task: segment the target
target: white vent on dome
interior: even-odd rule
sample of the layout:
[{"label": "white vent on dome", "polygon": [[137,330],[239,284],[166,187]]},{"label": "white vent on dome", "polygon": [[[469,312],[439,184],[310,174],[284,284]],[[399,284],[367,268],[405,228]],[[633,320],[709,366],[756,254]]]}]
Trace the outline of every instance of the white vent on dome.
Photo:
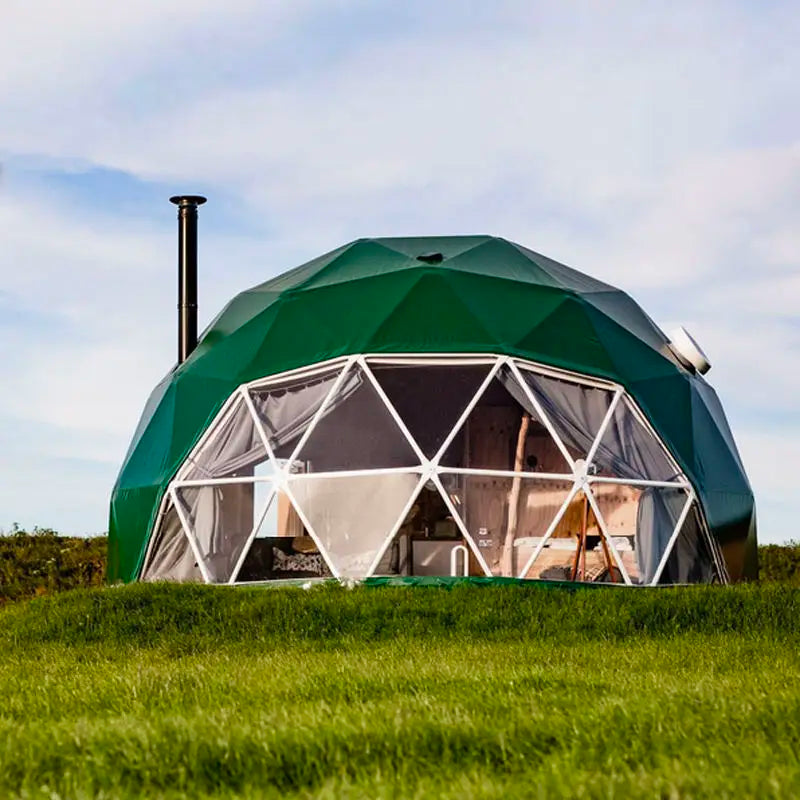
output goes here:
[{"label": "white vent on dome", "polygon": [[711,365],[707,357],[703,351],[686,329],[682,327],[678,327],[670,332],[669,336],[670,340],[670,347],[679,359],[686,365],[694,369],[701,374],[705,374],[710,370]]}]

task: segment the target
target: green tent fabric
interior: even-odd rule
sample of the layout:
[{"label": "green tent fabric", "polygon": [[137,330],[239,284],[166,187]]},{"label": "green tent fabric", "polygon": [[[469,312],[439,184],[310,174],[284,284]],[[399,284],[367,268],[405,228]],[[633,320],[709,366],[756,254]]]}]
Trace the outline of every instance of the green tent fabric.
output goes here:
[{"label": "green tent fabric", "polygon": [[172,370],[152,392],[112,493],[109,536],[109,580],[129,581],[138,578],[162,497],[171,478],[231,393],[242,383],[339,356],[363,353],[490,353],[513,356],[618,382],[633,396],[696,489],[704,516],[733,580],[756,577],[754,498],[717,394],[702,377],[686,369],[669,349],[666,336],[629,296],[615,288],[507,240],[486,236],[357,240],[236,296],[207,328],[189,359]]}]

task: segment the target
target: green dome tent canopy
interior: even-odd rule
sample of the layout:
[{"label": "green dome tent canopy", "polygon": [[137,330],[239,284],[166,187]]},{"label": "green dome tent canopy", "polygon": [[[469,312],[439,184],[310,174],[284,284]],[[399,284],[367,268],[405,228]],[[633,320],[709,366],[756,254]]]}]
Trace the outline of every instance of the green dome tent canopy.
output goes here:
[{"label": "green dome tent canopy", "polygon": [[[424,574],[421,569],[402,572],[400,532],[420,551],[445,540],[456,565],[470,574],[590,580],[592,558],[599,580],[651,581],[737,580],[756,576],[754,499],[719,400],[709,384],[674,355],[664,334],[626,293],[504,239],[476,236],[358,240],[236,296],[204,332],[195,351],[158,384],[145,408],[111,497],[109,579],[126,581],[157,576],[226,581],[262,578],[255,549],[267,518],[282,531],[265,536],[269,560],[317,559],[325,574],[345,576]],[[367,436],[345,401],[378,419],[375,403],[383,403],[387,421],[368,446],[386,450],[384,462],[367,465],[384,483],[407,487],[374,509],[393,507],[392,521],[376,532],[394,539],[372,544],[360,562],[337,556],[336,531],[319,532],[334,519],[347,538],[377,485],[367,474],[351,475],[346,494],[355,496],[355,507],[342,511],[344,477],[294,477],[332,459],[322,445],[347,454],[348,441]],[[448,422],[450,444],[460,441],[459,464],[428,452],[407,417],[424,400],[433,419],[451,402],[458,407]],[[311,416],[297,429],[292,459],[274,434],[275,413],[286,414],[285,397],[311,397],[323,383],[331,395],[302,412]],[[475,437],[480,429],[505,431],[501,459],[481,468],[472,449],[492,442]],[[528,522],[522,507],[541,507],[559,485],[565,487],[551,524]],[[640,534],[660,516],[671,521],[651,567],[644,566],[652,546]],[[234,538],[219,531],[231,524],[223,493],[248,517]],[[678,567],[680,543],[691,539],[695,562],[706,566]],[[525,439],[537,434],[550,441],[538,458],[527,453]],[[270,487],[264,513],[251,516],[261,479]],[[637,469],[624,439],[644,430]],[[258,430],[234,455],[232,442],[245,425]],[[155,569],[169,551],[183,570]],[[499,512],[489,512],[481,498],[503,498]],[[191,471],[204,453],[207,481]],[[573,518],[570,503],[585,491],[586,500]],[[529,566],[547,554],[551,566],[531,571]],[[510,567],[508,546],[526,555]],[[403,407],[404,386],[419,392]],[[418,455],[404,462],[398,455],[405,447]],[[593,414],[597,421],[589,436],[582,429]],[[674,465],[661,476],[653,463]],[[295,542],[294,553],[284,552],[284,540]],[[305,446],[314,458],[297,459]]]}]

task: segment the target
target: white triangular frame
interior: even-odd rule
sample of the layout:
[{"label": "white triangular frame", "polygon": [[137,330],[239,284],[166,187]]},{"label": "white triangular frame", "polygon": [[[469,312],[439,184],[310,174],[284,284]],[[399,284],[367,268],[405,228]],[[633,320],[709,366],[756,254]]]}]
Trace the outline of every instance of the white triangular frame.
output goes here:
[{"label": "white triangular frame", "polygon": [[[315,543],[323,559],[334,577],[339,577],[325,549],[298,504],[290,488],[288,477],[290,466],[307,439],[309,434],[324,411],[326,406],[340,386],[353,361],[349,359],[335,380],[323,402],[301,438],[286,465],[285,469],[278,469],[272,495],[280,491],[284,492]],[[241,390],[245,395],[249,410],[255,421],[256,427],[267,450],[268,455],[274,466],[278,467],[277,460],[270,445],[269,440],[252,402],[248,389],[242,386]]]},{"label": "white triangular frame", "polygon": [[277,493],[274,483],[268,495],[264,508],[256,519],[254,526],[246,541],[245,545],[235,565],[228,583],[230,585],[234,584],[238,581],[238,577],[244,563],[248,555],[259,530],[261,527],[276,497]]},{"label": "white triangular frame", "polygon": [[[422,468],[400,468],[380,470],[341,471],[321,473],[314,473],[307,475],[293,475],[291,481],[287,480],[281,489],[288,497],[294,509],[317,546],[334,578],[341,579],[340,571],[321,543],[321,539],[316,532],[308,517],[297,500],[290,483],[329,479],[344,480],[354,477],[369,477],[392,474],[409,475],[419,475]],[[382,542],[377,552],[381,557],[402,522],[425,482],[425,476],[422,475],[412,491],[409,499],[403,507],[403,511],[392,527],[393,534]],[[379,562],[379,558],[375,557],[365,577],[369,577]]]},{"label": "white triangular frame", "polygon": [[[228,583],[235,583],[253,539],[277,493],[284,491],[335,578],[339,576],[326,551],[298,504],[287,479],[303,480],[305,475],[291,473],[293,464],[351,370],[358,367],[374,389],[420,461],[420,467],[349,470],[313,474],[307,477],[342,477],[403,472],[420,474],[420,478],[405,511],[410,507],[428,480],[435,484],[460,530],[487,576],[492,573],[442,485],[440,474],[445,472],[472,475],[532,478],[543,480],[574,480],[569,494],[519,575],[522,579],[533,565],[563,516],[569,504],[580,491],[585,491],[604,537],[626,584],[632,583],[614,545],[591,488],[593,483],[607,483],[630,486],[680,488],[687,492],[687,501],[662,557],[652,585],[660,578],[686,518],[696,500],[696,494],[674,458],[631,397],[618,384],[506,356],[474,354],[428,354],[356,355],[334,358],[316,365],[287,372],[241,385],[223,405],[213,423],[190,451],[198,452],[226,421],[240,399],[244,401],[267,453],[274,474],[262,477],[181,480],[191,467],[188,457],[165,492],[173,503],[205,581],[210,582],[209,573],[174,489],[186,486],[208,486],[229,483],[271,482],[272,489]],[[441,465],[440,460],[490,384],[505,365],[510,371],[573,472],[560,474],[448,467]],[[483,364],[491,366],[487,374],[434,457],[427,459],[370,368],[370,363],[414,365],[441,364]],[[572,457],[551,421],[522,375],[523,370],[615,392],[583,465]],[[330,389],[288,458],[282,466],[275,457],[249,392],[280,385],[286,381],[333,371],[338,366],[339,370]],[[675,481],[655,481],[592,476],[590,466],[619,402],[623,402],[660,446],[676,473]],[[404,513],[389,532],[365,577],[372,575],[405,518]],[[720,567],[712,546],[711,550],[720,577],[724,580],[728,577]],[[705,538],[710,539],[706,527],[702,525]],[[148,548],[143,564],[150,555]]]},{"label": "white triangular frame", "polygon": [[144,575],[153,554],[154,543],[156,539],[155,532],[169,511],[170,507],[174,508],[180,524],[180,529],[198,563],[198,567],[205,582],[206,576],[202,569],[196,548],[192,547],[192,540],[187,531],[184,519],[179,510],[171,486],[164,494],[160,504],[156,522],[154,528],[154,534],[150,539],[143,558],[140,573]]},{"label": "white triangular frame", "polygon": [[659,581],[682,530],[695,501],[694,493],[688,492],[686,501],[670,538],[651,582],[649,585],[654,586],[658,585]]},{"label": "white triangular frame", "polygon": [[210,584],[212,581],[198,544],[193,534],[192,528],[184,512],[183,505],[178,496],[176,486],[171,486],[169,491],[172,502],[180,519],[183,530],[192,550],[205,583]]},{"label": "white triangular frame", "polygon": [[[182,527],[194,554],[201,572],[206,583],[233,584],[250,546],[252,540],[260,527],[276,493],[276,482],[270,478],[259,478],[255,479],[217,479],[213,481],[184,481],[170,486],[169,495],[181,522]],[[183,503],[178,494],[179,489],[196,489],[211,488],[215,486],[255,484],[253,483],[269,483],[271,486],[264,505],[259,512],[254,526],[248,534],[242,552],[238,558],[230,577],[227,581],[216,582],[212,580],[195,534],[194,529],[185,513]]]}]

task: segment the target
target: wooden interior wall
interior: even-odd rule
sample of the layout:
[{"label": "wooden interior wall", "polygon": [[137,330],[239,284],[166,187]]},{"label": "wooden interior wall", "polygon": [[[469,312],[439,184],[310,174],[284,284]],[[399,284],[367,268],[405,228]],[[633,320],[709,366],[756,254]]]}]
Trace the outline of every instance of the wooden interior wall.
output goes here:
[{"label": "wooden interior wall", "polygon": [[285,536],[292,537],[302,537],[305,529],[301,520],[286,494],[282,492],[277,492],[277,535],[281,537]]},{"label": "wooden interior wall", "polygon": [[[463,503],[467,526],[494,574],[500,570],[508,518],[508,504],[513,478],[471,476],[463,479]],[[513,451],[520,425],[520,410],[512,407],[477,407],[470,418],[465,445],[469,456],[468,465],[489,469],[513,469]],[[543,536],[573,485],[572,479],[540,481],[523,478],[520,488],[517,530],[514,539]],[[634,537],[635,533],[639,491],[630,487],[604,484],[595,486],[594,491],[611,535]],[[532,424],[526,443],[524,470],[562,474],[570,471],[562,454],[548,433],[539,424]],[[578,495],[570,505],[553,534],[554,539],[575,538],[580,531],[584,497]],[[590,513],[588,534],[600,535],[594,515]],[[536,468],[527,467],[527,456],[536,456]]]},{"label": "wooden interior wall", "polygon": [[221,491],[219,509],[220,526],[223,533],[223,541],[233,537],[237,539],[241,536],[249,534],[253,527],[254,509],[254,493],[252,484],[231,484],[217,487],[215,491]]}]

